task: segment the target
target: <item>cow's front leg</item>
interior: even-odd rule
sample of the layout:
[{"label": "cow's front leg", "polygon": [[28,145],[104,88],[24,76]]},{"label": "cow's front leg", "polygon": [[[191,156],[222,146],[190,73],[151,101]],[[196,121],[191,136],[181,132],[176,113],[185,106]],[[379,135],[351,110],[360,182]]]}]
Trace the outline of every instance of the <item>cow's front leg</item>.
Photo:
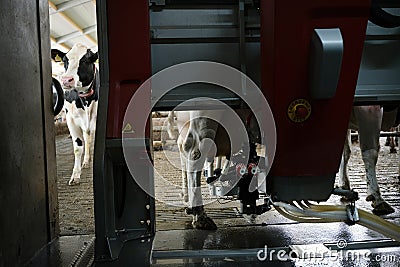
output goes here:
[{"label": "cow's front leg", "polygon": [[87,168],[89,167],[90,157],[90,153],[91,139],[91,135],[89,131],[84,131],[83,135],[84,141],[84,158],[82,166],[82,168]]},{"label": "cow's front leg", "polygon": [[74,139],[73,138],[74,158],[74,166],[72,175],[68,183],[70,185],[78,184],[80,183],[81,169],[81,160],[83,152],[83,140],[82,142],[81,138],[78,137]]},{"label": "cow's front leg", "polygon": [[350,139],[349,141],[350,135],[350,130],[348,130],[346,138],[342,155],[341,164],[340,163],[338,182],[340,188],[350,190],[350,184],[347,171],[348,162],[350,158],[351,153],[350,144]]},{"label": "cow's front leg", "polygon": [[400,153],[399,151],[397,158],[398,170],[398,174],[397,172],[398,175],[397,177],[399,180],[400,183]]},{"label": "cow's front leg", "polygon": [[97,105],[98,105],[97,101],[95,101],[90,105],[89,110],[90,108],[90,114],[88,120],[88,128],[83,134],[85,145],[85,150],[84,159],[83,163],[82,168],[88,168],[89,166],[91,154],[90,152],[91,150],[92,143],[95,137],[96,126],[97,112]]},{"label": "cow's front leg", "polygon": [[364,163],[366,171],[367,189],[367,196],[366,200],[372,202],[373,212],[374,214],[381,215],[389,214],[394,212],[394,209],[385,201],[383,199],[380,192],[379,186],[377,182],[376,175],[376,165],[378,157],[378,151],[374,149],[371,149],[366,151],[362,151],[362,156]]}]

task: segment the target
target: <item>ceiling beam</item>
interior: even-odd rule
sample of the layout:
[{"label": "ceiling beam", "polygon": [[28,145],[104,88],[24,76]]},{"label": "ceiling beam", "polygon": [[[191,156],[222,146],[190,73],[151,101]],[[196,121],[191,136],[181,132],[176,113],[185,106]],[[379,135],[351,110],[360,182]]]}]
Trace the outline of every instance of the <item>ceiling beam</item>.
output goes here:
[{"label": "ceiling beam", "polygon": [[[51,10],[49,12],[50,15],[56,14],[56,13],[65,11],[69,9],[92,1],[93,0],[73,0],[65,2],[64,2],[57,5],[53,4],[48,6],[52,7],[51,8]],[[50,4],[50,0],[49,3]]]},{"label": "ceiling beam", "polygon": [[81,33],[81,31],[77,31],[55,38],[57,44],[63,43],[69,40],[79,37],[83,35],[87,35],[88,34],[96,31],[97,29],[97,25],[93,25],[83,29]]},{"label": "ceiling beam", "polygon": [[[96,40],[89,35],[84,33],[83,29],[78,25],[77,25],[75,21],[74,21],[69,17],[62,11],[59,11],[57,14],[60,16],[73,27],[87,39],[95,45],[97,45],[97,44]],[[49,0],[49,6],[53,8],[53,6],[55,6],[54,3],[53,3]],[[54,8],[58,9],[57,8],[57,7]],[[77,0],[72,0],[75,1]]]},{"label": "ceiling beam", "polygon": [[56,37],[55,39],[53,36],[50,36],[50,38],[51,42],[55,43],[60,46],[64,48],[64,49],[68,51],[72,48],[68,46],[68,45],[60,43],[57,43]]}]

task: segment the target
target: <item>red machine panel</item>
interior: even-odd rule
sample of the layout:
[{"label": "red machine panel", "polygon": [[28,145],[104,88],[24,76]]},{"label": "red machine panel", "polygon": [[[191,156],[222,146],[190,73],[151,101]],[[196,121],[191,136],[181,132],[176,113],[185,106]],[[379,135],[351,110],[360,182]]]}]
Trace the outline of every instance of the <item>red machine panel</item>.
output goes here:
[{"label": "red machine panel", "polygon": [[[123,125],[122,124],[126,108],[132,96],[137,89],[151,74],[150,45],[149,12],[148,1],[117,1],[120,3],[115,3],[115,1],[108,1],[107,11],[108,13],[108,25],[109,77],[109,88],[107,134],[107,138],[121,138]],[[150,93],[149,91],[148,105],[150,106]]]},{"label": "red machine panel", "polygon": [[267,180],[267,188],[274,199],[288,201],[303,199],[321,201],[328,199],[332,191],[336,173],[339,167],[356,85],[370,7],[370,0],[345,0],[325,1],[309,0],[305,1],[289,0],[270,0],[261,2],[261,43],[262,89],[271,107],[275,118],[277,134],[277,147],[274,161]]},{"label": "red machine panel", "polygon": [[[261,1],[261,50],[262,72],[262,89],[266,95],[275,117],[277,130],[277,147],[275,159],[270,174],[277,177],[288,176],[298,177],[305,176],[320,176],[333,175],[337,172],[340,161],[355,89],[369,12],[370,0],[301,1],[293,0]],[[339,78],[334,96],[324,99],[314,99],[310,93],[310,58],[311,42],[315,29],[336,29],[340,30],[343,40],[343,53]],[[290,119],[293,115],[299,118]]]}]

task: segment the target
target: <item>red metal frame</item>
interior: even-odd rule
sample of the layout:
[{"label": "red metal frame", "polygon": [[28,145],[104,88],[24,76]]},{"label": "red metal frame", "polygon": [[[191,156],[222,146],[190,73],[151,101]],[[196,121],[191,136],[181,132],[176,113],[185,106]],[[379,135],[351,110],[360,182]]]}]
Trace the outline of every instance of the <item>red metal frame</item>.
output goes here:
[{"label": "red metal frame", "polygon": [[[151,76],[150,39],[149,10],[148,1],[132,0],[114,0],[108,2],[107,10],[108,14],[108,24],[109,76],[109,88],[107,134],[107,138],[121,138],[123,125],[122,124],[126,108],[132,96],[143,82]],[[152,105],[149,91],[148,106]],[[150,136],[149,126],[146,131],[146,137]]]}]

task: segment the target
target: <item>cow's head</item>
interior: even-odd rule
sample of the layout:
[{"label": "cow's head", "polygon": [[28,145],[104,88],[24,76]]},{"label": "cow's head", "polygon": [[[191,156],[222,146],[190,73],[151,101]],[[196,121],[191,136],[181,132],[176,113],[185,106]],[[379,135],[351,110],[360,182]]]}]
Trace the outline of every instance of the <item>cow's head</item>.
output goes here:
[{"label": "cow's head", "polygon": [[96,69],[94,62],[98,59],[98,52],[94,53],[84,45],[78,43],[74,45],[68,53],[64,53],[56,49],[51,49],[51,56],[54,61],[64,63],[65,72],[60,77],[62,86],[64,90],[68,90],[75,89],[79,92],[86,92],[90,87],[94,80]]}]

